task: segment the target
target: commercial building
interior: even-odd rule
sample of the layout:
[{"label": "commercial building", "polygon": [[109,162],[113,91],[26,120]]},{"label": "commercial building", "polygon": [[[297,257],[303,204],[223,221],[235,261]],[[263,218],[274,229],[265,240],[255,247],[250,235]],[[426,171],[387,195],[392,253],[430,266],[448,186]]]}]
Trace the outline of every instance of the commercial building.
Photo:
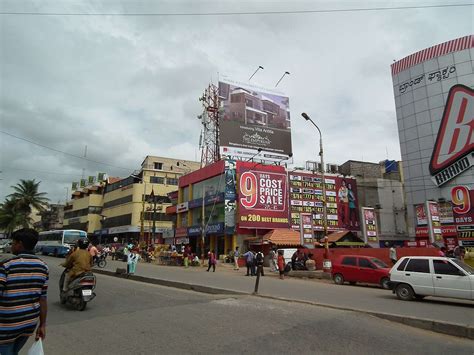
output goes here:
[{"label": "commercial building", "polygon": [[157,243],[161,243],[167,238],[172,238],[174,231],[172,218],[165,213],[166,207],[172,205],[168,194],[177,190],[179,177],[200,167],[200,163],[192,161],[153,156],[147,156],[141,165],[140,169],[126,178],[109,178],[106,183],[98,183],[73,192],[71,203],[66,207],[64,227],[84,230],[103,241],[109,242],[113,241],[140,240]]},{"label": "commercial building", "polygon": [[379,163],[374,163],[350,160],[339,166],[341,174],[355,177],[357,184],[357,188],[359,201],[359,205],[374,208],[378,229],[379,242],[383,247],[388,242],[390,245],[394,243],[402,245],[408,238],[407,221],[402,168],[401,163],[391,160],[386,160]]},{"label": "commercial building", "polygon": [[451,246],[458,243],[465,245],[474,245],[474,132],[473,118],[474,114],[474,35],[470,35],[424,49],[391,64],[400,146],[404,169],[404,180],[406,196],[408,232],[410,236],[425,240],[429,238],[432,243],[444,243]]}]

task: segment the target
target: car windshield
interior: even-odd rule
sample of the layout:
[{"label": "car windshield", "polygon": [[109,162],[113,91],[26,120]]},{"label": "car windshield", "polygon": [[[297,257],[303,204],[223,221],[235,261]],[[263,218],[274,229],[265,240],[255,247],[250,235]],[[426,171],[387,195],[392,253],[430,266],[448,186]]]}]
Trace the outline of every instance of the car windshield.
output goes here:
[{"label": "car windshield", "polygon": [[388,265],[383,262],[382,260],[376,258],[372,258],[371,261],[379,268],[388,268]]},{"label": "car windshield", "polygon": [[469,265],[465,263],[464,262],[457,259],[451,259],[452,261],[465,271],[470,275],[474,275],[474,268],[473,268]]}]

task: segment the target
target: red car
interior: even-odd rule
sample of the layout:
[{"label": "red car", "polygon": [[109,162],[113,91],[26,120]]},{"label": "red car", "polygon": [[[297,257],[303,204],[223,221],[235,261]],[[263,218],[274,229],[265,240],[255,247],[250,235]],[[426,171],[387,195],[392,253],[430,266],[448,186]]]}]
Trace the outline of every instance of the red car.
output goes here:
[{"label": "red car", "polygon": [[377,284],[385,289],[389,288],[388,283],[390,280],[389,273],[391,268],[379,259],[370,256],[352,255],[341,255],[333,262],[331,274],[333,279],[336,284],[341,285],[348,281],[351,284],[356,284],[357,282],[371,284]]}]

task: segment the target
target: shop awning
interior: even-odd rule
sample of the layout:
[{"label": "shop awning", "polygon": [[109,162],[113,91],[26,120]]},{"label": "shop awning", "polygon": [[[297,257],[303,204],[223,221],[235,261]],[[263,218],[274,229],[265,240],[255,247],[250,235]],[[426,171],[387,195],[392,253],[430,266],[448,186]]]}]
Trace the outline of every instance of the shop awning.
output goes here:
[{"label": "shop awning", "polygon": [[263,241],[265,245],[265,242],[270,243],[277,246],[301,246],[300,233],[296,231],[291,229],[280,228],[278,229],[274,229],[263,236]]}]

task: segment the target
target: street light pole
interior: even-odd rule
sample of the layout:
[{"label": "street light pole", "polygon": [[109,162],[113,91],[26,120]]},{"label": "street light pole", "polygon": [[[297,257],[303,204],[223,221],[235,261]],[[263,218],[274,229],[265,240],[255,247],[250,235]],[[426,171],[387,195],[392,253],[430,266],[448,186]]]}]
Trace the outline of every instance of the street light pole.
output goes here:
[{"label": "street light pole", "polygon": [[306,113],[302,113],[303,118],[307,121],[309,121],[315,126],[319,133],[320,137],[320,142],[319,146],[320,150],[319,152],[321,165],[322,187],[323,199],[322,197],[323,209],[323,231],[325,239],[325,250],[326,258],[330,257],[329,256],[329,248],[327,234],[327,206],[326,197],[325,174],[324,158],[323,151],[323,143],[321,130],[319,128],[314,122]]}]

